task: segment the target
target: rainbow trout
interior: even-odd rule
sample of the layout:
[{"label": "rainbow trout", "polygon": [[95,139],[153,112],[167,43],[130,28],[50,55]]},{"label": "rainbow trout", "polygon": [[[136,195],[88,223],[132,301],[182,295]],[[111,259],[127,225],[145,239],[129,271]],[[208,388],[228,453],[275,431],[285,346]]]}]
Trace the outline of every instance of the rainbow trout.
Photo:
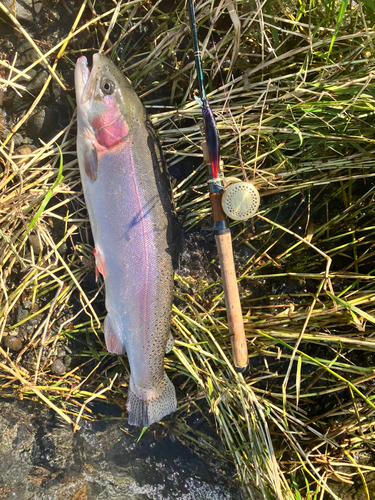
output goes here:
[{"label": "rainbow trout", "polygon": [[157,136],[136,93],[117,67],[106,57],[98,53],[93,56],[93,66],[90,73],[85,56],[78,59],[75,70],[75,82],[77,106],[77,152],[84,194],[94,238],[96,269],[104,276],[107,314],[104,324],[105,341],[109,352],[120,354],[127,353],[131,372],[127,403],[130,424],[148,426],[176,410],[175,388],[164,371],[164,355],[173,345],[170,329],[173,283],[173,268],[178,258],[178,241],[182,236],[174,213],[169,180]]}]

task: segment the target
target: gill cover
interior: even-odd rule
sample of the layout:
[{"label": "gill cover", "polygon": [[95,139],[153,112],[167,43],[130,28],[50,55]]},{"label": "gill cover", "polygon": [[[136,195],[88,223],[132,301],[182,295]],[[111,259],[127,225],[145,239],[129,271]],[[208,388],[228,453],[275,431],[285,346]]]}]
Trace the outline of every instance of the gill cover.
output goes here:
[{"label": "gill cover", "polygon": [[87,59],[83,56],[76,61],[75,78],[78,122],[78,133],[80,140],[83,164],[85,173],[91,181],[95,181],[97,177],[97,172],[100,155],[108,150],[116,147],[128,134],[135,116],[134,109],[131,104],[134,91],[120,71],[113,65],[109,63],[108,59],[100,54],[94,54],[92,72],[88,69]]}]

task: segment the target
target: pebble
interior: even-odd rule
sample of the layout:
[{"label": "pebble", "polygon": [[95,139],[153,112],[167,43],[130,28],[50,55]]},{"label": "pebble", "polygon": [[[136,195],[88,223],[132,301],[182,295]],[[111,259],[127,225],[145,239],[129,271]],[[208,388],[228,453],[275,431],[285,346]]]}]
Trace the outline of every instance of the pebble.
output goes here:
[{"label": "pebble", "polygon": [[31,309],[32,304],[30,300],[24,300],[22,304],[23,308],[29,310]]},{"label": "pebble", "polygon": [[71,366],[72,360],[71,356],[68,356],[68,355],[64,357],[64,366],[65,364],[66,368],[69,368]]},{"label": "pebble", "polygon": [[[16,149],[14,153],[15,155],[30,156],[37,150],[36,146],[32,145],[23,144],[17,148]],[[21,161],[25,161],[25,159],[24,159]]]},{"label": "pebble", "polygon": [[66,352],[65,349],[61,348],[60,347],[57,351],[57,358],[64,358],[62,357],[66,356]]},{"label": "pebble", "polygon": [[40,240],[38,236],[36,235],[29,235],[29,242],[33,249],[34,253],[34,255],[39,255],[39,254],[41,250],[42,249]]},{"label": "pebble", "polygon": [[22,321],[28,317],[29,313],[29,309],[24,308],[23,305],[19,305],[17,308],[16,321],[18,323]]},{"label": "pebble", "polygon": [[58,112],[52,109],[45,108],[40,110],[36,113],[28,120],[26,130],[27,135],[33,139],[36,140],[40,138],[45,139],[49,138],[54,132],[58,123]]},{"label": "pebble", "polygon": [[17,134],[13,134],[12,139],[15,147],[19,146],[24,142],[24,138],[21,133],[15,133]]},{"label": "pebble", "polygon": [[37,95],[43,87],[48,76],[48,72],[44,69],[42,68],[37,71],[36,71],[34,75],[31,75],[31,71],[29,71],[28,75],[32,76],[32,80],[27,84],[27,91],[31,93],[32,94]]},{"label": "pebble", "polygon": [[[8,92],[8,96],[12,114],[20,114],[24,110],[28,108],[30,104],[35,98],[39,93],[45,83],[48,76],[48,72],[42,68],[37,69],[32,68],[32,69],[28,71],[28,75],[32,79],[29,81],[20,77],[19,83],[26,87],[26,91],[20,93],[16,93],[13,89]],[[44,95],[48,97],[48,89]]]},{"label": "pebble", "polygon": [[9,40],[5,40],[4,45],[5,49],[9,50],[9,51],[14,48],[14,47],[13,43]]},{"label": "pebble", "polygon": [[43,5],[41,0],[2,0],[3,5],[14,15],[19,22],[30,23],[39,20],[41,13],[42,13]]},{"label": "pebble", "polygon": [[[21,133],[17,133],[12,136],[12,138],[15,147],[20,146],[25,140]],[[1,138],[5,140],[11,133],[11,131],[7,128],[5,127],[1,128],[0,126],[0,130]]]},{"label": "pebble", "polygon": [[[38,60],[38,55],[28,41],[22,37],[16,47],[18,52],[17,65],[20,67],[26,67],[30,65],[34,62]],[[28,76],[32,76],[31,74]]]},{"label": "pebble", "polygon": [[61,359],[57,358],[52,364],[50,368],[52,373],[57,375],[61,375],[65,373],[66,371],[66,367],[62,361]]},{"label": "pebble", "polygon": [[18,336],[19,332],[19,328],[17,328],[10,330],[8,333],[8,335],[13,336]]},{"label": "pebble", "polygon": [[62,256],[66,254],[68,248],[66,242],[64,242],[58,247],[58,251],[61,256],[62,254]]},{"label": "pebble", "polygon": [[21,350],[23,345],[23,343],[20,337],[7,335],[9,336],[4,337],[3,339],[3,343],[4,347],[8,348],[13,351],[17,352]]}]

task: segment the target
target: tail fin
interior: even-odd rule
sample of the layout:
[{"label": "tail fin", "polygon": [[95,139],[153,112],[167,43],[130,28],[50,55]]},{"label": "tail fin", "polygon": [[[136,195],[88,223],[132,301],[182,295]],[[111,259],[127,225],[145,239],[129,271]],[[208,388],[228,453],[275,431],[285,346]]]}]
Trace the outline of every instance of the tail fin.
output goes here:
[{"label": "tail fin", "polygon": [[156,398],[143,401],[130,388],[132,384],[129,384],[129,389],[127,403],[127,409],[129,413],[128,418],[128,422],[130,425],[141,426],[148,426],[156,422],[158,422],[165,416],[174,412],[177,408],[177,403],[175,389],[172,383],[166,374],[164,374],[164,378],[165,386],[163,392]]}]

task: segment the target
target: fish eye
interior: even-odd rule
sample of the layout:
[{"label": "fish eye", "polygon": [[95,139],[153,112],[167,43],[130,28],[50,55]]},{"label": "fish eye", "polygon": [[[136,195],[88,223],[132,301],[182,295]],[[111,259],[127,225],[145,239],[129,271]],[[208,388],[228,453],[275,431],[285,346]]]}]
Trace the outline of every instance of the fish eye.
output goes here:
[{"label": "fish eye", "polygon": [[113,93],[115,89],[115,87],[112,81],[108,80],[103,80],[101,83],[101,89],[103,93],[108,95]]}]

